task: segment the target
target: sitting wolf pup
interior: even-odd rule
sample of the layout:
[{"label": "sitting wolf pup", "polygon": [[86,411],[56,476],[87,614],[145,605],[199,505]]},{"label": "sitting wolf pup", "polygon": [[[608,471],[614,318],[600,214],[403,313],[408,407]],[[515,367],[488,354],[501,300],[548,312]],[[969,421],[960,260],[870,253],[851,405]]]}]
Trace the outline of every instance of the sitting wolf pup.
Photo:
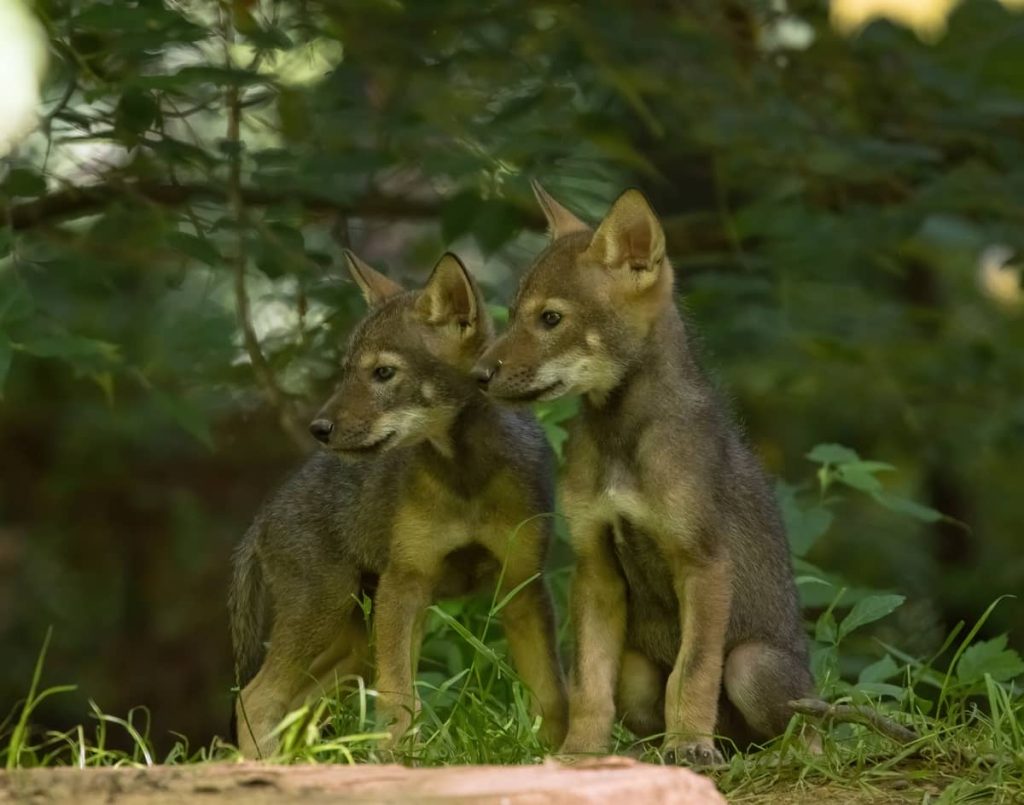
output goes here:
[{"label": "sitting wolf pup", "polygon": [[581,414],[571,425],[566,450],[563,502],[578,563],[571,601],[576,653],[570,688],[569,731],[561,751],[568,754],[606,751],[616,713],[641,737],[664,732],[664,749],[681,761],[704,764],[720,760],[712,735],[725,735],[743,744],[781,734],[792,716],[788,702],[811,692],[812,684],[788,550],[779,511],[764,474],[696,362],[675,298],[663,231],[646,199],[635,189],[624,192],[594,232],[536,185],[553,240],[524,276],[511,309],[508,331],[483,354],[473,372],[492,398],[505,401],[549,400],[570,393],[583,394]]},{"label": "sitting wolf pup", "polygon": [[[392,746],[410,727],[415,708],[414,680],[426,607],[441,598],[464,594],[501,578],[501,596],[533,578],[502,610],[511,656],[543,719],[542,736],[555,747],[565,735],[565,691],[556,651],[553,610],[541,573],[551,533],[549,517],[537,516],[553,511],[552,455],[533,416],[497,407],[480,394],[468,371],[492,336],[492,326],[476,284],[456,257],[444,255],[421,292],[408,292],[348,253],[349,270],[373,310],[357,326],[349,343],[338,389],[309,428],[323,445],[263,508],[237,549],[230,601],[232,635],[241,692],[236,708],[238,747],[248,757],[271,755],[278,744],[271,732],[287,712],[340,678],[366,672],[369,642],[358,598],[371,594],[378,715],[391,724]],[[268,649],[263,657],[263,611],[268,603],[272,614]]]}]

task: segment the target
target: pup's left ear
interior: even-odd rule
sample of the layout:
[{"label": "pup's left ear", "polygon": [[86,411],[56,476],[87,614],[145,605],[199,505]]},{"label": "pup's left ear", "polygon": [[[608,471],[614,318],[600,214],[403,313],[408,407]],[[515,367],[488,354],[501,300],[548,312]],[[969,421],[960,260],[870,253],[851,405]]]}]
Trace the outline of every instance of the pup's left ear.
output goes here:
[{"label": "pup's left ear", "polygon": [[435,266],[427,283],[416,302],[416,309],[426,322],[435,325],[458,324],[461,331],[468,332],[476,329],[480,317],[481,299],[476,283],[462,262],[453,253],[445,253]]},{"label": "pup's left ear", "polygon": [[536,198],[544,213],[547,221],[549,234],[552,241],[573,233],[586,231],[590,228],[574,214],[550,195],[537,180],[531,180],[531,186]]},{"label": "pup's left ear", "polygon": [[663,264],[665,256],[665,238],[663,230],[651,206],[641,192],[635,189],[627,189],[616,201],[597,229],[586,252],[586,257],[608,268],[615,269],[623,268],[636,272],[641,285],[645,285],[643,273],[648,272],[648,277],[653,279]]}]

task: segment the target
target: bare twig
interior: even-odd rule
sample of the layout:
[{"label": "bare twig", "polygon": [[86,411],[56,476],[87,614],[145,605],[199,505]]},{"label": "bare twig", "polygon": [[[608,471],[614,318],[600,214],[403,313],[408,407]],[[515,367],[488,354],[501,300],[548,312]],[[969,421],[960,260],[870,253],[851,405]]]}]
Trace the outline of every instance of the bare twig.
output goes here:
[{"label": "bare twig", "polygon": [[[262,351],[251,317],[251,309],[245,278],[247,263],[246,245],[247,215],[241,187],[241,141],[240,137],[241,109],[238,87],[230,84],[226,91],[226,103],[228,115],[226,138],[229,144],[228,204],[237,229],[236,247],[233,260],[234,291],[237,316],[245,347],[257,379],[269,401],[276,411],[282,427],[299,449],[308,447],[310,440],[306,429],[300,424],[293,401],[280,386]],[[229,69],[231,65],[230,49],[234,36],[230,7],[221,7],[224,20],[225,58]]]},{"label": "bare twig", "polygon": [[832,722],[861,724],[900,744],[908,744],[918,740],[919,736],[912,730],[899,724],[870,707],[850,704],[831,704],[822,700],[810,698],[803,698],[788,702],[790,706],[797,713],[822,720]]}]

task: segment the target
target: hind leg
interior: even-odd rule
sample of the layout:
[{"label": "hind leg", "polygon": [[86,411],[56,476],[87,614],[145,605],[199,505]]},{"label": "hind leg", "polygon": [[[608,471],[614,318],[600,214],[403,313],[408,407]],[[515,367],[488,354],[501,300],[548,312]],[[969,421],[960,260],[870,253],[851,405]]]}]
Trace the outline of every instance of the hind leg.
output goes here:
[{"label": "hind leg", "polygon": [[729,700],[741,714],[752,736],[743,729],[738,737],[767,740],[781,735],[785,730],[793,713],[788,701],[809,695],[813,688],[813,682],[805,659],[786,649],[760,642],[752,641],[735,646],[727,656],[723,674],[725,690]]},{"label": "hind leg", "polygon": [[615,700],[617,713],[626,727],[640,739],[644,739],[661,734],[665,731],[664,704],[667,672],[641,653],[628,648],[623,654]]},{"label": "hind leg", "polygon": [[270,734],[288,711],[293,702],[311,682],[311,667],[318,661],[328,664],[339,630],[343,630],[355,605],[341,573],[341,578],[334,577],[335,586],[330,595],[317,595],[326,589],[321,585],[311,584],[301,597],[277,598],[285,604],[276,612],[270,636],[270,646],[264,662],[259,671],[241,692],[236,703],[237,732],[239,749],[244,756],[253,758],[270,756],[277,750],[278,739]]},{"label": "hind leg", "polygon": [[357,607],[351,613],[332,643],[314,659],[310,665],[303,688],[291,701],[289,710],[297,709],[312,699],[332,695],[346,682],[358,676],[369,680],[370,660],[369,637],[363,614]]}]

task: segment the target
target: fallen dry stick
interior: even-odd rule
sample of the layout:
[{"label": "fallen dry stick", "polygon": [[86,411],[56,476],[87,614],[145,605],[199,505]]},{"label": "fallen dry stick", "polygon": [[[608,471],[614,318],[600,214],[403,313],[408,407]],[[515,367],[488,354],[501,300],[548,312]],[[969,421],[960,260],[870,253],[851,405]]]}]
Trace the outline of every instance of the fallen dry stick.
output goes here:
[{"label": "fallen dry stick", "polygon": [[883,715],[872,708],[865,706],[845,704],[831,704],[820,699],[804,698],[788,702],[794,711],[803,715],[831,722],[854,723],[866,726],[900,744],[910,744],[919,738],[916,732]]}]

